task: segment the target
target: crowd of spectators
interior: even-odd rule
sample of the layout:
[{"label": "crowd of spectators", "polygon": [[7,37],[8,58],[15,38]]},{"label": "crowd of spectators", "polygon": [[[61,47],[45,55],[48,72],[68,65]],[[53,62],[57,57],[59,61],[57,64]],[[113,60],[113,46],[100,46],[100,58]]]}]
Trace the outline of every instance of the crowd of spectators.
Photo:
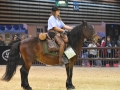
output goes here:
[{"label": "crowd of spectators", "polygon": [[[116,49],[83,49],[81,55],[82,53],[82,58],[115,58],[118,56],[116,56],[118,52],[118,50]],[[98,43],[95,44],[94,42],[91,42],[85,39],[84,42],[83,47],[103,47],[101,48],[106,47],[119,47],[120,45],[120,37],[119,35],[118,40],[115,41],[110,38],[110,36],[105,36],[107,37],[103,37],[100,41],[99,39]],[[97,66],[101,67],[102,66],[106,66],[106,64],[110,64],[108,65],[113,66],[114,63],[118,63],[118,61],[106,60],[82,60],[82,66],[88,66],[88,62],[90,65],[91,66]]]},{"label": "crowd of spectators", "polygon": [[6,46],[5,41],[4,43],[3,38],[4,37],[0,36],[0,46]]},{"label": "crowd of spectators", "polygon": [[[25,35],[23,35],[20,37],[16,35],[14,35],[11,40],[8,44],[4,43],[6,42],[4,41],[2,36],[0,36],[0,46],[11,46],[15,43],[19,41],[21,41],[25,39],[26,38],[27,38]],[[29,35],[28,38],[29,38],[33,36]]]}]

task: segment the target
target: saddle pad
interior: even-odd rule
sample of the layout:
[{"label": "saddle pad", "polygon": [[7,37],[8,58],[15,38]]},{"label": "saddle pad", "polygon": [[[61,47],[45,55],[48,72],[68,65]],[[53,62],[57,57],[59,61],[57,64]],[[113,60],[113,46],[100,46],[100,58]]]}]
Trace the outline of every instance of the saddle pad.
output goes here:
[{"label": "saddle pad", "polygon": [[53,55],[54,56],[58,56],[58,52],[49,52],[47,46],[46,40],[44,41],[43,42],[43,53],[46,54]]}]

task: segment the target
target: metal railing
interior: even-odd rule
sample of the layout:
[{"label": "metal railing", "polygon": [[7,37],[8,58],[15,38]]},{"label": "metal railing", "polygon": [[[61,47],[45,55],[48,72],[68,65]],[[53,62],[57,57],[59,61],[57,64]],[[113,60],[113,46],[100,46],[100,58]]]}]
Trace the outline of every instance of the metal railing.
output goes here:
[{"label": "metal railing", "polygon": [[[112,66],[117,67],[120,59],[119,57],[118,59],[119,51],[120,48],[118,47],[95,47],[93,48],[83,47],[78,57],[78,61],[75,62],[80,63],[77,65],[84,66],[94,66],[92,67],[96,66],[100,66],[101,68],[101,66],[110,67],[108,66],[114,67]],[[90,50],[94,51],[95,52],[96,50],[96,54],[92,55],[91,56]]]},{"label": "metal railing", "polygon": [[[89,66],[93,67],[95,66],[102,67],[118,67],[118,66],[120,59],[118,56],[119,56],[120,47],[96,47],[92,48],[86,47],[82,47],[82,51],[81,49],[79,56],[78,54],[78,58],[74,65],[83,66],[84,66],[91,67]],[[32,63],[34,64],[32,65],[45,65],[41,63],[37,61],[36,61]],[[90,53],[91,49],[94,53],[95,52],[97,53],[93,55],[89,55],[92,53]]]}]

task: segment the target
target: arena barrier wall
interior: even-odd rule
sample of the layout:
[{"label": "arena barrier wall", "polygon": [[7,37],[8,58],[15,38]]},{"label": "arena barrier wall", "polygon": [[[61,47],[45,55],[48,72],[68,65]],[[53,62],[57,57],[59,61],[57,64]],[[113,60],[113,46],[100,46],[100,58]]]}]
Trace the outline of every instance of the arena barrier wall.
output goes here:
[{"label": "arena barrier wall", "polygon": [[[99,47],[93,48],[83,47],[78,56],[78,58],[76,62],[73,64],[78,66],[93,67],[98,67],[96,66],[101,67],[118,67],[120,63],[120,57],[119,59],[120,55],[119,57],[120,53],[119,55],[120,51],[120,48],[118,47]],[[0,46],[0,56],[1,54],[0,59],[0,65],[5,65],[9,56],[10,46]],[[90,50],[95,50],[97,54],[95,55],[97,56],[90,56]],[[35,61],[34,60],[33,65],[45,65],[37,61]],[[19,64],[20,66],[23,62],[23,60],[20,54]],[[106,52],[110,51],[111,52],[110,54]]]}]

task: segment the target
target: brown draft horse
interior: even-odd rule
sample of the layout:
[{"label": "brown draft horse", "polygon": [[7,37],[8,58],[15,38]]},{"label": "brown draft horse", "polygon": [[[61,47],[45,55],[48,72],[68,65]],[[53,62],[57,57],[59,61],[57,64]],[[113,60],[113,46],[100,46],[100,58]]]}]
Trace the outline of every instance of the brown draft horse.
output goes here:
[{"label": "brown draft horse", "polygon": [[[20,57],[19,53],[21,53],[21,55],[24,61],[24,63],[20,70],[21,76],[21,87],[22,87],[26,90],[32,90],[28,82],[28,76],[30,68],[32,64],[35,60],[37,60],[45,64],[50,65],[55,65],[59,63],[58,56],[54,56],[48,55],[43,53],[42,42],[43,41],[40,41],[38,37],[31,37],[33,38],[28,38],[23,41],[15,43],[11,48],[9,55],[9,57],[6,68],[6,71],[2,79],[2,80],[9,81],[10,81],[13,75],[15,74],[19,57]],[[66,83],[66,87],[68,90],[72,89],[76,89],[75,88],[72,83],[72,75],[74,62],[77,60],[77,57],[81,49],[85,38],[92,40],[96,42],[99,38],[99,37],[95,32],[91,25],[87,24],[87,22],[86,21],[82,21],[82,23],[83,24],[75,26],[72,31],[68,33],[69,42],[68,44],[75,50],[77,55],[70,59],[68,64],[65,65],[66,67],[67,78]]]}]

